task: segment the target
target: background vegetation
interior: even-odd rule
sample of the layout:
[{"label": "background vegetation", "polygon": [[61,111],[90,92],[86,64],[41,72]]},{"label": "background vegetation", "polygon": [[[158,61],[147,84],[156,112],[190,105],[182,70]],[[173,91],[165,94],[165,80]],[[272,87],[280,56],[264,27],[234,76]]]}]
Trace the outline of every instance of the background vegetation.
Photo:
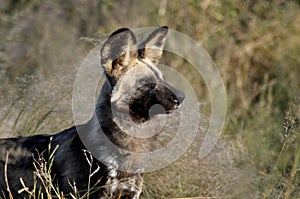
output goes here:
[{"label": "background vegetation", "polygon": [[[126,27],[130,28],[167,25],[172,29],[188,35],[202,44],[219,67],[227,89],[228,105],[226,127],[221,139],[210,155],[204,159],[197,158],[201,136],[195,140],[194,144],[184,156],[168,167],[156,172],[146,175],[143,198],[188,197],[195,196],[241,198],[300,198],[300,132],[299,128],[300,108],[300,1],[269,0],[228,0],[144,1],[73,0],[69,1],[57,0],[52,1],[30,0],[0,0],[0,125],[1,137],[42,133],[54,133],[72,125],[71,98],[72,88],[80,62],[93,47],[93,43],[85,42],[94,38],[101,40],[117,28]],[[204,83],[190,72],[184,69],[185,64],[170,60],[164,60],[169,65],[175,65],[179,71],[183,71],[204,101],[210,101]],[[206,130],[205,121],[199,130]]]}]

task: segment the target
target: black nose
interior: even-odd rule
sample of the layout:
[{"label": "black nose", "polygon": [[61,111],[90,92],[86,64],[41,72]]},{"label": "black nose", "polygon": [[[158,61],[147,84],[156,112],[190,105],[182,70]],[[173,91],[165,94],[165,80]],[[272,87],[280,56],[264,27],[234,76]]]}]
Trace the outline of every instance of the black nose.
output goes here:
[{"label": "black nose", "polygon": [[179,91],[175,93],[176,96],[179,102],[180,105],[183,101],[185,97],[185,95],[182,91],[178,90]]},{"label": "black nose", "polygon": [[178,104],[181,104],[183,101],[185,97],[185,94],[180,90],[173,87],[171,87],[171,92],[172,90],[173,94],[175,94],[178,101]]},{"label": "black nose", "polygon": [[165,83],[166,84],[162,85],[163,90],[169,94],[171,98],[169,99],[172,99],[172,103],[174,103],[174,102],[178,105],[180,105],[183,101],[185,98],[185,94],[180,90],[176,88],[169,84]]}]

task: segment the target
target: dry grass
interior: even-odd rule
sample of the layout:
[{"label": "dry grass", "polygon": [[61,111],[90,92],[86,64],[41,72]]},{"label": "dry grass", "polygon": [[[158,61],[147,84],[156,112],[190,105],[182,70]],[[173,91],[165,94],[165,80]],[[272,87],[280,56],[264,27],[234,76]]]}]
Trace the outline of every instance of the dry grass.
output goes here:
[{"label": "dry grass", "polygon": [[[92,170],[93,158],[92,154],[86,150],[82,152],[85,154],[86,160],[90,166],[88,184],[87,190],[79,190],[76,186],[76,182],[68,182],[73,191],[72,193],[64,193],[60,191],[53,177],[51,170],[54,160],[55,156],[54,155],[59,146],[52,147],[52,138],[50,138],[50,142],[48,146],[48,151],[38,152],[38,158],[34,160],[33,164],[35,169],[34,174],[34,184],[32,188],[28,187],[22,178],[20,178],[20,182],[23,187],[17,192],[25,198],[32,199],[45,199],[43,198],[52,199],[54,198],[59,199],[63,199],[67,198],[74,199],[89,199],[91,194],[98,190],[102,188],[99,184],[101,179],[100,179],[91,187],[90,180],[93,175],[99,171],[100,167],[98,167],[94,170]],[[7,153],[4,171],[5,173],[5,180],[10,199],[13,199],[13,195],[11,192],[7,176],[7,165],[9,153]],[[44,153],[47,153],[48,159],[44,159]],[[105,186],[110,186],[109,184]],[[0,198],[2,198],[1,194]]]}]

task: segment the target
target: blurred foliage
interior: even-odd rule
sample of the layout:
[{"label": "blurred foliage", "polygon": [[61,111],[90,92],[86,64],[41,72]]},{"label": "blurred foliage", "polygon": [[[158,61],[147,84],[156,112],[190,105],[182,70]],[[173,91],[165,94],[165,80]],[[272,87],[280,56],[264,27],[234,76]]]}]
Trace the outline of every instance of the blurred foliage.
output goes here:
[{"label": "blurred foliage", "polygon": [[[228,184],[221,189],[227,167],[219,166],[207,166],[200,172],[195,174],[205,162],[191,161],[183,161],[154,174],[149,175],[146,179],[146,192],[144,196],[148,198],[168,197],[199,196],[223,196],[236,197],[242,194],[259,198],[295,198],[300,197],[299,136],[299,105],[294,100],[300,95],[300,41],[300,1],[268,0],[205,0],[143,1],[73,0],[69,1],[57,0],[53,1],[31,0],[0,0],[0,78],[2,86],[0,90],[1,119],[0,130],[19,135],[24,134],[23,130],[27,128],[30,134],[37,131],[49,133],[63,128],[72,122],[71,105],[71,88],[79,63],[93,46],[89,43],[83,42],[80,38],[84,37],[102,40],[111,32],[120,27],[127,27],[131,28],[167,25],[172,29],[188,35],[202,44],[219,67],[227,89],[228,105],[227,124],[223,138],[227,142],[233,142],[236,147],[223,147],[224,152],[237,154],[234,163],[235,169],[251,168],[244,175],[250,177],[242,188],[235,181],[236,175],[243,175],[233,169],[232,176],[228,178]],[[173,66],[187,77],[201,98],[210,101],[204,82],[190,70],[185,62],[172,59],[168,58],[162,62]],[[37,123],[28,123],[28,118],[34,119]],[[292,126],[287,130],[281,130],[287,125]],[[220,169],[220,173],[212,172],[213,169]],[[179,174],[182,169],[185,177]],[[159,184],[150,180],[159,180]],[[215,163],[222,160],[215,158]]]}]

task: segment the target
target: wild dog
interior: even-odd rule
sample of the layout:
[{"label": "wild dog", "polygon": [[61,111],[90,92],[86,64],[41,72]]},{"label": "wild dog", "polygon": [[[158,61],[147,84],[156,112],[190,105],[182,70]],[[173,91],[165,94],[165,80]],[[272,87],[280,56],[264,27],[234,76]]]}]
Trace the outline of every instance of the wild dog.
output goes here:
[{"label": "wild dog", "polygon": [[[49,135],[36,135],[28,137],[8,138],[0,140],[0,191],[2,196],[7,198],[11,195],[15,198],[23,198],[27,196],[24,192],[18,193],[24,187],[20,181],[21,177],[25,186],[32,190],[36,181],[38,188],[45,194],[40,180],[36,178],[38,166],[48,162],[38,162],[42,159],[47,161],[53,152],[53,162],[50,168],[54,186],[59,187],[59,191],[67,198],[71,198],[69,194],[74,192],[72,185],[76,185],[77,190],[81,190],[80,195],[90,189],[90,198],[139,198],[141,193],[143,180],[141,174],[137,172],[130,173],[121,169],[122,161],[109,150],[105,145],[105,140],[97,138],[97,134],[103,133],[111,142],[121,149],[137,152],[146,152],[152,150],[148,138],[137,138],[125,132],[117,125],[114,113],[123,113],[127,111],[133,122],[138,125],[150,120],[149,111],[153,105],[158,104],[164,108],[167,114],[177,109],[184,99],[184,93],[168,84],[164,79],[162,72],[157,67],[158,62],[162,55],[168,28],[162,26],[153,32],[138,46],[134,33],[128,29],[123,28],[113,32],[103,45],[100,52],[101,58],[101,64],[105,72],[106,80],[102,88],[93,117],[85,124],[74,126],[57,134]],[[89,140],[99,147],[100,158],[90,157],[86,147],[83,143],[82,139]],[[125,160],[129,154],[123,153]],[[79,132],[84,135],[80,137]]]}]

